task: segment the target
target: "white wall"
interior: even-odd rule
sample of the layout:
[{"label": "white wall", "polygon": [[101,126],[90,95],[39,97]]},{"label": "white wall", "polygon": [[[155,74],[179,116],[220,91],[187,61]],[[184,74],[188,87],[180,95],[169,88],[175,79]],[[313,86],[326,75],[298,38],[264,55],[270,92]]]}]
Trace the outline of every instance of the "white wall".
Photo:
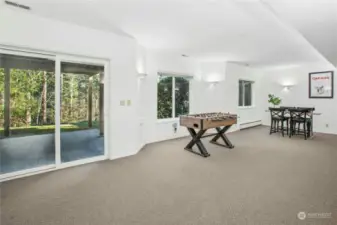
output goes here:
[{"label": "white wall", "polygon": [[141,106],[141,117],[144,122],[143,131],[144,139],[146,143],[150,143],[184,136],[187,135],[186,129],[178,126],[177,132],[175,133],[172,125],[180,120],[174,119],[157,121],[157,87],[158,71],[190,75],[194,74],[194,62],[188,58],[168,53],[164,53],[152,50],[146,50],[146,70],[148,76],[141,81],[141,90],[142,95]]},{"label": "white wall", "polygon": [[[238,124],[246,123],[260,120],[262,119],[261,108],[261,103],[259,98],[259,94],[262,74],[261,70],[255,69],[245,66],[232,63],[226,63],[225,70],[224,79],[214,86],[208,83],[203,82],[202,80],[208,80],[207,74],[203,74],[201,81],[195,81],[196,85],[195,89],[198,90],[193,97],[195,99],[196,111],[201,112],[209,112],[216,111],[233,113],[239,115]],[[253,98],[253,107],[238,108],[239,81],[240,79],[254,81],[253,88],[254,95]],[[216,66],[219,68],[219,74],[222,74],[223,67]],[[233,126],[232,131],[239,129],[239,126]],[[214,72],[210,74],[213,76]]]},{"label": "white wall", "polygon": [[[246,79],[255,81],[254,88],[258,93],[260,85],[260,71],[251,68],[231,63],[219,62],[197,63],[193,59],[171,54],[145,49],[138,45],[135,40],[119,36],[114,34],[47,19],[27,13],[6,8],[1,8],[0,13],[0,45],[8,45],[53,52],[91,57],[105,58],[110,61],[109,82],[106,87],[109,91],[108,120],[106,124],[109,128],[109,133],[105,136],[108,140],[111,159],[117,158],[137,153],[144,144],[188,135],[186,128],[178,126],[176,134],[171,126],[179,120],[157,121],[157,71],[170,72],[189,75],[196,75],[196,79],[191,81],[190,107],[191,113],[216,111],[236,113],[240,116],[239,123],[258,120],[262,117],[259,100],[255,97],[255,106],[248,109],[238,109],[238,79]],[[212,87],[205,81],[217,78],[221,80],[216,86]],[[119,105],[121,100],[132,100],[132,105],[128,107]],[[143,79],[137,78],[137,73],[148,73],[147,77]]]},{"label": "white wall", "polygon": [[146,111],[144,105],[145,104],[146,104],[145,98],[143,97],[146,91],[144,83],[145,79],[145,77],[141,77],[145,74],[147,74],[146,63],[146,49],[142,46],[138,45],[137,47],[136,58],[136,67],[138,75],[137,78],[137,109],[139,125],[138,134],[139,149],[141,149],[146,143],[146,134],[145,125]]},{"label": "white wall", "polygon": [[[105,123],[109,127],[109,131],[105,138],[108,139],[110,153],[110,158],[116,158],[136,153],[139,149],[139,126],[137,106],[135,103],[137,102],[136,51],[137,44],[134,40],[109,33],[43,18],[18,10],[14,10],[3,6],[0,10],[0,45],[8,45],[39,50],[93,57],[105,58],[110,61],[109,83],[105,85],[109,92],[109,104],[104,107],[108,107],[108,114],[109,120]],[[119,106],[119,101],[129,99],[133,102],[130,107],[123,107]]]},{"label": "white wall", "polygon": [[239,124],[248,123],[257,121],[262,120],[261,107],[261,99],[259,98],[261,87],[261,79],[263,75],[262,70],[240,65],[234,64],[229,63],[227,67],[227,76],[230,81],[232,85],[227,85],[227,89],[231,89],[225,94],[230,95],[231,92],[235,93],[235,97],[228,97],[230,102],[233,107],[238,105],[238,88],[239,90],[238,84],[239,79],[246,80],[254,82],[253,87],[253,107],[243,107],[241,108],[237,107],[235,111],[240,117],[239,120]]},{"label": "white wall", "polygon": [[[309,95],[308,91],[309,85],[309,72],[316,72],[327,71],[335,69],[328,64],[320,64],[314,65],[310,65],[303,65],[292,69],[274,70],[265,71],[262,81],[263,83],[263,89],[260,97],[263,103],[262,109],[266,110],[269,106],[268,102],[268,94],[270,93],[282,98],[282,105],[289,106],[315,107],[317,113],[323,113],[320,115],[314,116],[314,131],[317,132],[337,134],[337,121],[336,117],[337,113],[337,100],[336,96],[332,99],[309,99]],[[270,125],[270,114],[264,111],[263,120],[263,124]],[[288,90],[287,92],[282,85],[295,85]],[[336,94],[336,77],[334,83],[335,91]],[[325,127],[327,123],[329,127]]]},{"label": "white wall", "polygon": [[[151,51],[147,51],[146,58],[146,69],[148,76],[141,81],[142,97],[141,103],[142,109],[142,117],[145,122],[143,127],[146,143],[156,142],[189,135],[184,127],[179,127],[179,119],[157,120],[157,71],[165,71],[182,74],[190,75],[194,75],[194,79],[190,83],[190,113],[209,112],[230,112],[240,115],[239,123],[256,121],[257,120],[262,120],[261,110],[257,109],[261,105],[259,99],[255,96],[253,107],[243,109],[239,109],[238,104],[238,87],[239,79],[243,79],[255,81],[254,89],[257,93],[260,87],[260,78],[262,75],[259,70],[232,63],[220,62],[196,62],[192,59],[160,52]],[[221,80],[218,84],[213,86],[206,81]],[[175,134],[173,126],[176,122],[179,128]],[[239,126],[233,126],[232,131],[238,130]]]}]

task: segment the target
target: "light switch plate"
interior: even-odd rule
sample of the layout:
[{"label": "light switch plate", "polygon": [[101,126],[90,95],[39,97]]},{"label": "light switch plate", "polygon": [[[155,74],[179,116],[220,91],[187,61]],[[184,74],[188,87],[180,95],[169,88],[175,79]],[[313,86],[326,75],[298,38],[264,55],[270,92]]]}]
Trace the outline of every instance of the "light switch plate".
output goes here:
[{"label": "light switch plate", "polygon": [[127,100],[127,106],[130,106],[131,104],[131,100]]},{"label": "light switch plate", "polygon": [[121,100],[120,102],[120,106],[125,106],[125,100]]}]

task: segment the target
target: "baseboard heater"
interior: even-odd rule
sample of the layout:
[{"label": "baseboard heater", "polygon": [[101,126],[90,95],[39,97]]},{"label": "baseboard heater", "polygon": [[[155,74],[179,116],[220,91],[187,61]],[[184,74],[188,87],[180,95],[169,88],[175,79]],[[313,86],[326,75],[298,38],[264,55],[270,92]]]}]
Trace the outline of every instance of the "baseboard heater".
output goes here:
[{"label": "baseboard heater", "polygon": [[262,120],[256,120],[258,121],[254,121],[243,123],[240,124],[240,130],[248,129],[251,128],[262,125]]}]

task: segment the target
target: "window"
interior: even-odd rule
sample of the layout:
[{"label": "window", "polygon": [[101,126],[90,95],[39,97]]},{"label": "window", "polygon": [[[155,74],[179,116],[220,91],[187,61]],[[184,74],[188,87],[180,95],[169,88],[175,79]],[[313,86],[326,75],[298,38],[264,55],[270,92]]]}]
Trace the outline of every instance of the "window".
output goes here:
[{"label": "window", "polygon": [[181,77],[176,77],[174,78],[175,82],[175,114],[174,112],[175,117],[179,117],[180,115],[184,115],[189,113],[189,80],[185,78]]},{"label": "window", "polygon": [[157,118],[160,119],[175,118],[185,114],[189,114],[189,79],[185,77],[179,77],[163,75],[160,75],[158,79],[158,86],[157,84],[158,89],[157,94],[158,92],[157,105]]},{"label": "window", "polygon": [[253,102],[253,83],[254,82],[250,81],[239,80],[239,107],[243,107],[252,106]]}]

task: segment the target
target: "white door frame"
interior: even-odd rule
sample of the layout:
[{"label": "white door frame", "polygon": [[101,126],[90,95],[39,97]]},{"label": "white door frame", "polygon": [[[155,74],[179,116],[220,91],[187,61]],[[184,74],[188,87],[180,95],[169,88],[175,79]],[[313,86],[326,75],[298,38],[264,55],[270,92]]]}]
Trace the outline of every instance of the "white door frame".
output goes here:
[{"label": "white door frame", "polygon": [[[60,120],[61,86],[61,81],[60,83],[61,75],[61,62],[77,63],[104,66],[104,74],[105,72],[104,79],[104,136],[108,136],[108,126],[105,124],[109,124],[108,109],[108,93],[107,93],[109,89],[106,84],[109,84],[108,77],[109,71],[109,64],[108,60],[97,59],[86,57],[72,56],[64,54],[58,54],[56,57],[56,61],[55,66],[59,68],[56,71],[56,89],[55,94],[57,97],[56,101],[56,105],[58,116],[57,118]],[[78,160],[65,163],[61,163],[61,147],[60,140],[61,142],[60,134],[61,136],[60,129],[60,121],[56,121],[57,123],[55,136],[59,136],[56,140],[56,167],[57,169],[70,167],[84,164],[92,162],[100,161],[108,159],[108,138],[104,138],[104,155],[88,158]]]},{"label": "white door frame", "polygon": [[55,61],[55,108],[55,163],[50,165],[43,166],[4,174],[0,174],[0,182],[43,173],[56,170],[80,165],[104,160],[108,159],[109,152],[108,151],[108,138],[104,138],[104,155],[90,158],[82,159],[65,163],[61,163],[61,158],[60,119],[61,81],[61,62],[85,63],[104,66],[104,74],[105,72],[104,81],[104,136],[109,136],[108,132],[109,130],[107,124],[109,124],[108,110],[109,94],[108,92],[109,88],[109,60],[78,56],[73,56],[65,54],[53,53],[38,51],[27,50],[14,47],[13,48],[0,46],[0,53],[22,56],[43,58]]}]

